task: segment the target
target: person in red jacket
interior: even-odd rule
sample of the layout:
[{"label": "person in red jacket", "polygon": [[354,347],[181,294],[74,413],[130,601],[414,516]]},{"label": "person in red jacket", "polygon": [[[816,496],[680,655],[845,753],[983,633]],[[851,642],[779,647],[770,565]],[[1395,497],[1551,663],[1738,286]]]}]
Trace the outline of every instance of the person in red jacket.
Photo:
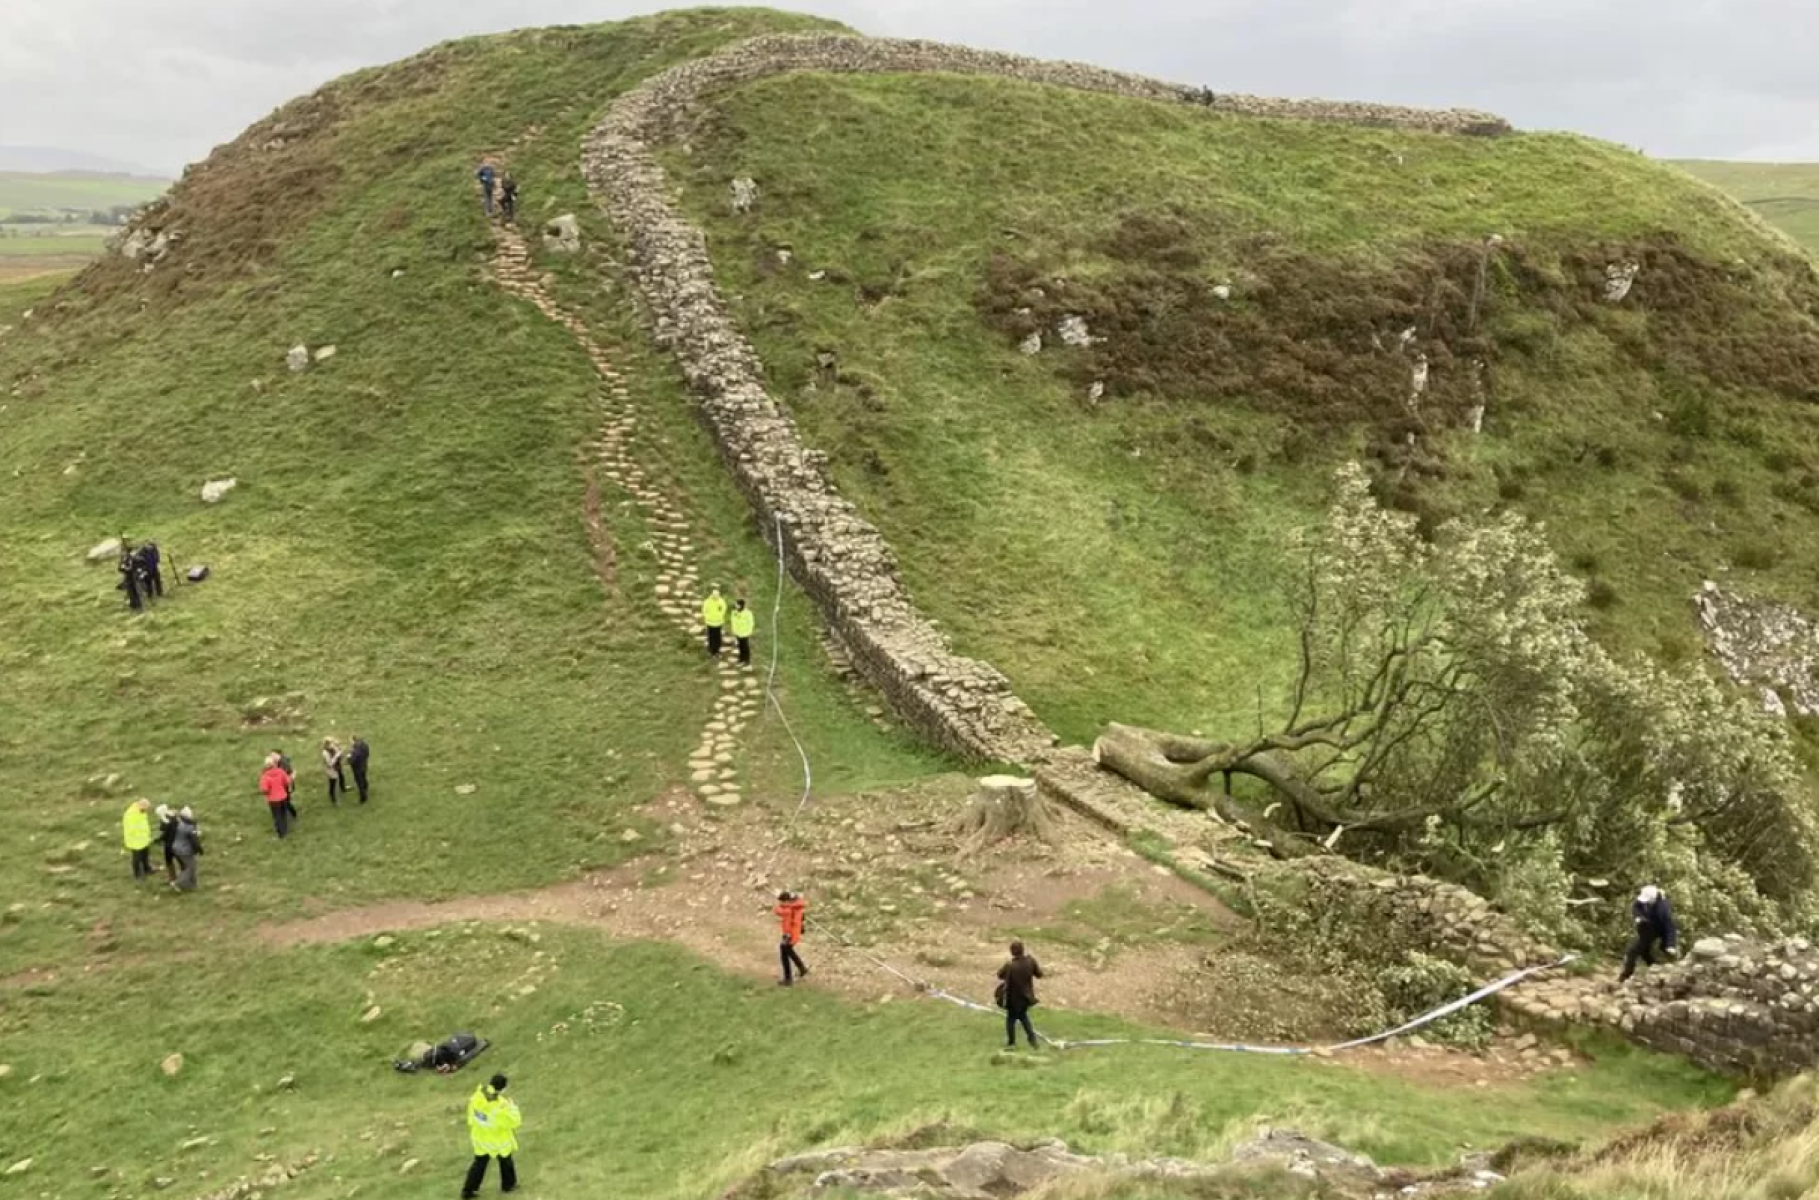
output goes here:
[{"label": "person in red jacket", "polygon": [[781,933],[779,950],[782,972],[781,986],[792,986],[792,965],[798,975],[805,978],[810,971],[795,949],[802,937],[806,902],[800,897],[788,891],[779,892],[778,902],[773,911],[780,921]]},{"label": "person in red jacket", "polygon": [[259,782],[259,788],[269,808],[278,838],[286,838],[288,831],[288,815],[291,786],[291,777],[280,764],[278,755],[272,754],[267,757]]}]

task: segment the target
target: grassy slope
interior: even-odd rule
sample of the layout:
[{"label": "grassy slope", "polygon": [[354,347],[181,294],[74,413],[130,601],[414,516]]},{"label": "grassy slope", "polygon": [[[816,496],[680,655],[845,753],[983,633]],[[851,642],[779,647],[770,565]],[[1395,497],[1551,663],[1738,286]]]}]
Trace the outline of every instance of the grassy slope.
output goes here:
[{"label": "grassy slope", "polygon": [[[0,1082],[0,1161],[35,1154],[32,1188],[79,1195],[94,1167],[141,1195],[158,1176],[182,1180],[181,1196],[249,1168],[260,1151],[291,1159],[315,1149],[336,1157],[283,1189],[296,1200],[363,1193],[405,1198],[447,1195],[466,1159],[459,1107],[477,1077],[397,1076],[387,1065],[409,1040],[474,1026],[495,1042],[478,1069],[510,1074],[526,1116],[521,1160],[531,1196],[707,1197],[769,1157],[940,1119],[1014,1136],[1063,1136],[1090,1150],[1206,1154],[1250,1120],[1291,1121],[1392,1161],[1448,1161],[1463,1142],[1485,1147],[1520,1131],[1572,1137],[1611,1121],[1639,1119],[1668,1104],[1718,1100],[1724,1093],[1665,1060],[1608,1048],[1593,1067],[1459,1100],[1457,1091],[1408,1085],[1331,1063],[1148,1050],[1076,1052],[1033,1071],[993,1064],[996,1023],[934,1004],[899,1003],[852,1008],[820,993],[730,981],[706,964],[660,946],[607,946],[585,934],[544,929],[536,942],[460,929],[406,936],[387,952],[362,943],[253,958],[206,956],[68,984],[0,1014],[0,1037],[15,1071]],[[1068,1035],[1113,1029],[1105,1022],[1066,1013],[1051,1020]],[[186,1056],[181,1076],[166,1080],[157,1064],[172,1051]],[[358,1018],[374,1002],[383,1014],[369,1025]],[[179,1152],[196,1135],[217,1144]]]},{"label": "grassy slope", "polygon": [[[160,935],[134,921],[117,854],[118,812],[133,794],[197,805],[213,837],[214,914],[231,925],[274,911],[392,895],[437,895],[535,884],[618,859],[628,810],[679,779],[716,685],[653,608],[643,531],[607,497],[619,551],[618,584],[607,596],[588,567],[578,449],[595,432],[594,379],[568,334],[481,281],[489,241],[468,188],[473,157],[541,122],[548,133],[516,163],[534,204],[583,205],[573,149],[597,102],[664,63],[774,23],[764,15],[712,14],[666,22],[466,44],[445,50],[433,92],[386,91],[382,75],[355,79],[371,97],[325,137],[346,178],[269,262],[201,286],[137,312],[137,276],[118,292],[107,275],[38,308],[65,308],[0,340],[0,384],[22,392],[6,402],[0,446],[0,606],[8,615],[0,653],[0,795],[31,800],[8,814],[28,851],[0,868],[0,901],[30,910],[0,933],[7,960],[23,965],[70,953],[97,926],[121,952],[150,948]],[[827,787],[860,786],[914,776],[936,764],[903,740],[880,736],[823,671],[808,624],[786,623],[784,675]],[[128,616],[109,567],[83,564],[86,547],[117,532],[160,538],[175,567],[208,562],[214,577],[138,618]],[[704,560],[725,578],[749,578],[768,609],[769,557],[724,484],[696,498]],[[324,735],[360,732],[372,741],[379,802],[364,811],[322,812],[311,747]],[[307,805],[302,838],[277,846],[252,787],[261,754],[281,744],[297,757]],[[653,430],[705,455],[669,377],[652,371],[637,384]],[[793,753],[772,729],[750,763],[766,799],[790,795]],[[339,357],[301,377],[283,371],[283,352],[296,341],[338,344]],[[231,474],[241,486],[217,508],[196,499],[203,480]],[[262,700],[282,717],[276,727],[248,728]],[[408,159],[389,153],[404,136],[418,148]]]},{"label": "grassy slope", "polygon": [[[541,1195],[702,1196],[768,1153],[946,1114],[996,1131],[1070,1135],[1095,1148],[1206,1150],[1231,1119],[1281,1114],[1393,1158],[1432,1159],[1518,1131],[1580,1136],[1667,1106],[1707,1101],[1722,1089],[1664,1060],[1614,1051],[1589,1070],[1494,1094],[1494,1106],[1315,1064],[1108,1053],[1029,1073],[988,1067],[989,1024],[936,1006],[847,1007],[828,997],[746,986],[674,952],[546,931],[538,947],[484,932],[404,939],[396,967],[363,946],[257,954],[246,934],[258,920],[396,895],[431,896],[532,885],[617,859],[630,808],[678,781],[713,684],[652,609],[643,529],[608,495],[618,580],[605,594],[589,569],[577,455],[594,430],[593,381],[572,341],[482,281],[488,242],[468,189],[473,157],[543,127],[512,159],[530,216],[575,210],[595,235],[573,150],[604,99],[644,73],[738,35],[794,23],[765,13],[709,14],[459,44],[338,86],[339,117],[281,154],[227,158],[198,184],[251,205],[194,211],[181,270],[145,275],[109,264],[54,297],[40,284],[0,286],[0,326],[34,304],[41,314],[0,340],[0,781],[15,850],[0,868],[0,973],[49,966],[60,979],[0,990],[0,1164],[33,1155],[32,1189],[73,1195],[98,1165],[137,1195],[169,1177],[178,1196],[313,1147],[337,1156],[286,1188],[287,1196],[442,1195],[465,1158],[458,1106],[471,1081],[396,1077],[384,1065],[409,1039],[476,1025],[499,1043],[484,1067],[514,1072],[528,1114],[525,1165]],[[643,410],[647,452],[687,494],[708,569],[769,599],[770,561],[671,377],[585,260],[542,263],[618,349]],[[881,735],[819,669],[801,597],[786,594],[782,682],[824,789],[859,789],[941,766],[897,737]],[[116,851],[119,809],[136,793],[198,806],[209,840],[202,895],[145,903]],[[132,619],[85,548],[116,531],[158,535],[176,565],[208,561],[215,577]],[[374,743],[375,805],[329,813],[317,798],[308,746],[321,735],[361,731]],[[250,786],[260,753],[278,743],[298,754],[306,816],[296,839],[275,845]],[[746,762],[759,803],[793,803],[794,755],[767,722]],[[548,1033],[597,1000],[625,1005],[629,1023],[583,1048]],[[294,378],[282,354],[296,341],[339,346],[336,358]],[[241,487],[217,508],[196,501],[203,479],[233,473]],[[343,174],[311,185],[283,172],[325,161]],[[174,1049],[190,1064],[173,1082],[155,1064]],[[360,1025],[369,989],[385,1015]]]},{"label": "grassy slope", "polygon": [[1723,189],[1751,208],[1766,220],[1779,227],[1814,254],[1819,255],[1819,164],[1750,163],[1703,160],[1687,160],[1674,164]]},{"label": "grassy slope", "polygon": [[[1206,280],[1239,278],[1259,246],[1289,248],[1357,272],[1393,271],[1423,246],[1503,235],[1543,264],[1572,247],[1675,230],[1693,253],[1716,262],[1765,256],[1765,240],[1723,200],[1636,155],[1557,134],[1482,141],[1208,116],[1193,109],[1060,93],[1000,81],[797,76],[740,88],[671,166],[708,230],[720,273],[773,376],[847,489],[897,546],[916,594],[972,650],[1001,665],[1042,713],[1069,735],[1086,738],[1106,718],[1233,730],[1252,725],[1286,663],[1274,580],[1282,531],[1318,507],[1328,462],[1357,451],[1362,434],[1327,428],[1311,451],[1277,404],[1205,404],[1190,391],[1137,395],[1093,407],[1058,372],[1079,353],[1056,349],[1032,361],[985,327],[975,304],[999,251],[1087,280],[1118,266],[1097,246],[1130,213],[1180,212]],[[1526,479],[1524,506],[1554,524],[1560,549],[1612,583],[1618,603],[1600,625],[1621,643],[1682,656],[1696,645],[1685,597],[1743,545],[1785,544],[1788,553],[1754,555],[1750,584],[1799,595],[1810,579],[1812,516],[1772,494],[1816,432],[1812,412],[1742,387],[1712,398],[1633,366],[1617,348],[1646,317],[1614,311],[1589,328],[1557,325],[1545,314],[1492,312],[1493,331],[1530,349],[1500,365],[1486,437],[1452,439],[1450,477],[1436,492],[1455,511],[1498,501],[1497,469]],[[739,222],[723,201],[727,179],[749,173],[764,189],[759,215]],[[818,347],[837,348],[848,386],[808,391]],[[1691,405],[1704,425],[1650,417]],[[1585,455],[1588,444],[1607,447],[1614,470]],[[1139,319],[1194,321],[1194,314],[1149,313]],[[778,245],[794,250],[790,268],[774,267]]]}]

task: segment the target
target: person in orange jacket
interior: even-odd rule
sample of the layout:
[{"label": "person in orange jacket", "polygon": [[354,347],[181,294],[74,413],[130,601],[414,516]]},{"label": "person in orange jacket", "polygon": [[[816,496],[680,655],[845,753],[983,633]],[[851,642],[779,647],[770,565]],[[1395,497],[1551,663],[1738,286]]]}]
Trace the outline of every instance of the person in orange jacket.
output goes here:
[{"label": "person in orange jacket", "polygon": [[781,933],[779,950],[782,971],[781,986],[792,986],[792,965],[797,975],[806,978],[810,971],[795,949],[802,937],[806,903],[802,898],[789,891],[781,891],[778,897],[778,902],[773,911],[780,921]]}]

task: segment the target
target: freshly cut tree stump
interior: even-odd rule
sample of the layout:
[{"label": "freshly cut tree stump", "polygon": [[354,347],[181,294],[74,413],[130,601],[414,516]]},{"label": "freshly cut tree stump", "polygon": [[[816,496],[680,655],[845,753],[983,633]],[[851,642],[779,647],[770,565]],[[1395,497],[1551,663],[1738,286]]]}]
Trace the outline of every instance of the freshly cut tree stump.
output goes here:
[{"label": "freshly cut tree stump", "polygon": [[994,775],[979,778],[977,788],[956,820],[954,830],[966,852],[973,853],[1013,836],[1026,835],[1046,841],[1053,839],[1054,825],[1047,802],[1040,797],[1035,780],[1016,776]]}]

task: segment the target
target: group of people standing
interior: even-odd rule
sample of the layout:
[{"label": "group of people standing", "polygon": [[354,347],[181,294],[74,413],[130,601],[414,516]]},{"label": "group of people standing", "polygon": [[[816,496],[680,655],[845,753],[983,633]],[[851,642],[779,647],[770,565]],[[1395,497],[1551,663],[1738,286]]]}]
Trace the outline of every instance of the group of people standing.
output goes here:
[{"label": "group of people standing", "polygon": [[142,610],[148,601],[165,593],[161,571],[162,555],[157,543],[149,540],[137,547],[122,538],[117,567],[121,578],[119,589],[124,591],[130,608],[135,611]]},{"label": "group of people standing", "polygon": [[123,846],[131,856],[133,879],[142,882],[156,876],[150,855],[154,839],[153,818],[157,821],[155,835],[162,846],[166,879],[169,887],[177,891],[194,891],[197,886],[197,859],[203,852],[200,830],[192,809],[188,805],[176,811],[161,803],[154,808],[148,799],[139,798],[127,807],[122,820]]},{"label": "group of people standing", "polygon": [[716,585],[711,588],[701,607],[701,622],[705,632],[707,654],[717,660],[723,648],[725,635],[729,628],[735,642],[739,663],[749,665],[751,661],[751,641],[755,631],[755,615],[749,608],[744,597],[736,598],[730,610],[726,599]]},{"label": "group of people standing", "polygon": [[[347,772],[351,771],[359,803],[366,804],[369,798],[368,767],[371,749],[362,737],[355,735],[345,753],[334,737],[323,739],[320,755],[330,802],[338,807],[339,799],[348,793]],[[267,754],[257,786],[270,811],[276,835],[281,839],[287,837],[292,823],[300,816],[295,804],[296,774],[292,761],[281,748]]]}]

